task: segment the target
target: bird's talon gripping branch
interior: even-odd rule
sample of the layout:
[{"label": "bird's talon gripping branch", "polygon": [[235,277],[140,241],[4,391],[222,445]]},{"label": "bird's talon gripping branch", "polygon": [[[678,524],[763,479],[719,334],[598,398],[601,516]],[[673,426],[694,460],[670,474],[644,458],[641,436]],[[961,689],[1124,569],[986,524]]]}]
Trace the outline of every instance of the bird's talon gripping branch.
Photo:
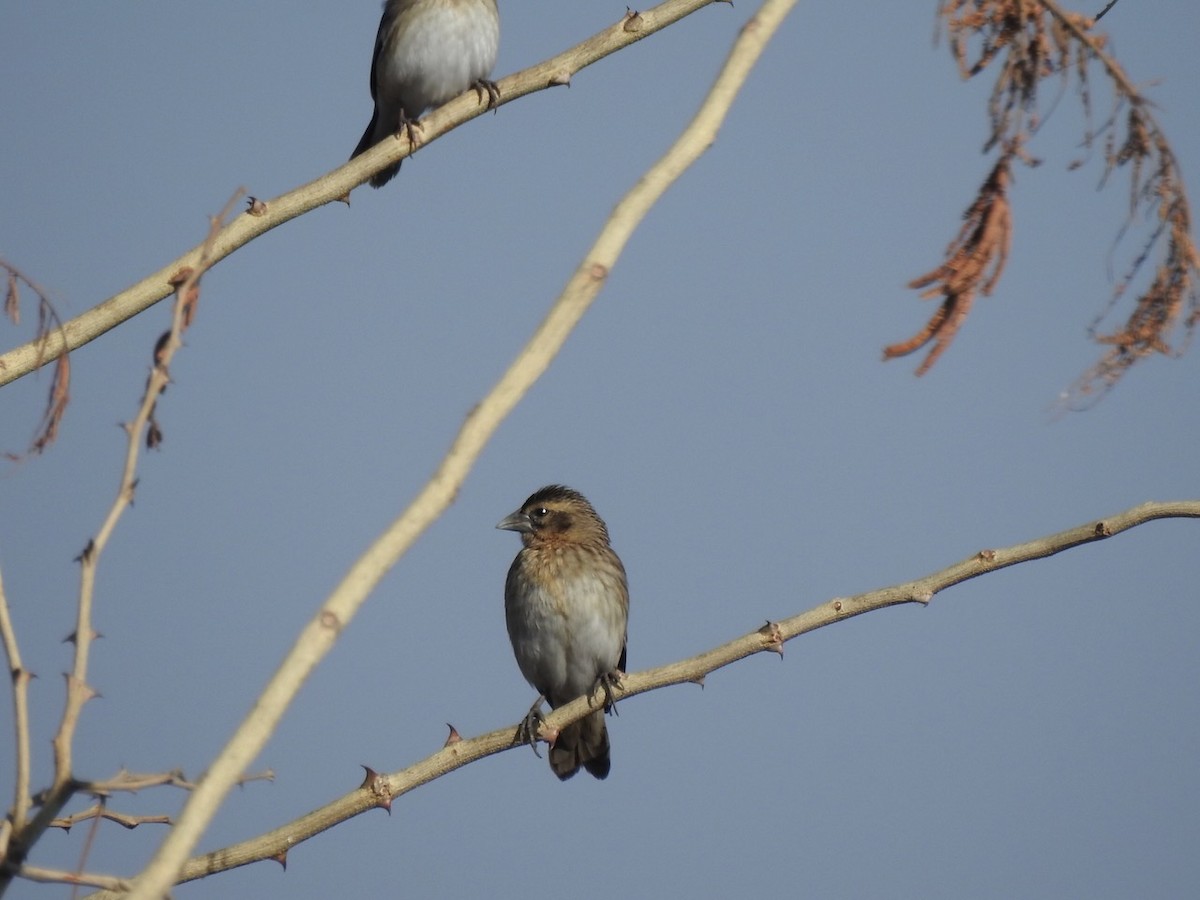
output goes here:
[{"label": "bird's talon gripping branch", "polygon": [[613,693],[614,689],[620,688],[624,673],[617,668],[598,677],[592,691],[593,696],[597,691],[602,691],[604,695],[603,708],[606,714],[618,715],[615,698]]},{"label": "bird's talon gripping branch", "polygon": [[402,133],[407,135],[413,152],[420,146],[421,140],[419,133],[423,131],[423,127],[419,120],[407,117],[402,110],[395,135],[398,138]]},{"label": "bird's talon gripping branch", "polygon": [[475,91],[479,102],[483,102],[485,92],[487,96],[487,108],[494,111],[498,106],[501,95],[496,82],[486,79],[479,79],[473,83],[472,87]]},{"label": "bird's talon gripping branch", "polygon": [[539,695],[518,727],[513,740],[514,744],[522,743],[527,744],[532,748],[536,756],[541,759],[537,746],[539,730],[544,721],[544,717],[541,708],[544,697]]}]

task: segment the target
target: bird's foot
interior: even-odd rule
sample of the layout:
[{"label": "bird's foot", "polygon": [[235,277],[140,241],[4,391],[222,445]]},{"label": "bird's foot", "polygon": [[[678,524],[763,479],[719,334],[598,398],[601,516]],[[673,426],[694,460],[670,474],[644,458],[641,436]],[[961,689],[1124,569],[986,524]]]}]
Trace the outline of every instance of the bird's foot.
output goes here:
[{"label": "bird's foot", "polygon": [[494,110],[497,108],[501,95],[496,82],[485,79],[478,79],[472,86],[476,93],[479,102],[483,102],[485,91],[487,95],[487,109]]},{"label": "bird's foot", "polygon": [[401,110],[399,117],[395,134],[397,138],[403,133],[407,135],[410,143],[412,152],[416,150],[422,141],[420,134],[423,128],[419,120],[415,119],[409,118],[405,112]]},{"label": "bird's foot", "polygon": [[591,693],[593,695],[598,691],[602,691],[604,695],[603,709],[607,714],[617,715],[616,701],[613,693],[614,689],[620,688],[624,673],[617,669],[600,675],[593,686]]},{"label": "bird's foot", "polygon": [[[526,715],[519,724],[513,740],[514,744],[522,743],[527,744],[532,748],[536,756],[541,758],[537,748],[539,733],[544,722],[544,717],[541,707],[544,699],[544,695],[539,695],[536,699]],[[547,739],[553,745],[553,739],[558,737],[556,733]]]}]

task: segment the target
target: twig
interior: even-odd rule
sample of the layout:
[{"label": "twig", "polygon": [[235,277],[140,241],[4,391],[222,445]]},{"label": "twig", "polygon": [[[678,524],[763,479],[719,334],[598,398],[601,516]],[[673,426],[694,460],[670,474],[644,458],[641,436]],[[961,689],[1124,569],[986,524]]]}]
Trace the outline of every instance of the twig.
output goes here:
[{"label": "twig", "polygon": [[127,829],[131,830],[142,824],[170,824],[171,818],[166,815],[136,815],[121,813],[111,810],[102,802],[94,805],[85,810],[73,814],[69,816],[56,819],[51,822],[51,827],[69,830],[82,821],[105,819],[116,823]]},{"label": "twig", "polygon": [[25,826],[31,804],[30,789],[30,769],[31,761],[28,707],[28,685],[32,675],[24,666],[21,659],[18,642],[8,606],[1,572],[0,575],[0,638],[3,642],[13,693],[15,776],[13,804],[0,832],[0,859],[7,858],[8,845],[13,833],[21,831]]},{"label": "twig", "polygon": [[121,897],[131,883],[126,879],[110,876],[87,873],[76,873],[36,866],[24,865],[19,872],[20,876],[31,881],[43,883],[60,883],[96,887],[112,893],[111,896]]}]

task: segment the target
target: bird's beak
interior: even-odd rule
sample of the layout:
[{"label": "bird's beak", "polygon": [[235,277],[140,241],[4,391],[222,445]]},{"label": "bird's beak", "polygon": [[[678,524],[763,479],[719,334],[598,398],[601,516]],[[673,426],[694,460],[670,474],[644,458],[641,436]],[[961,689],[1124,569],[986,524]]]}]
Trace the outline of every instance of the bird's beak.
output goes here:
[{"label": "bird's beak", "polygon": [[502,519],[495,527],[502,530],[509,530],[525,534],[532,533],[533,529],[532,522],[529,516],[523,512],[517,511]]}]

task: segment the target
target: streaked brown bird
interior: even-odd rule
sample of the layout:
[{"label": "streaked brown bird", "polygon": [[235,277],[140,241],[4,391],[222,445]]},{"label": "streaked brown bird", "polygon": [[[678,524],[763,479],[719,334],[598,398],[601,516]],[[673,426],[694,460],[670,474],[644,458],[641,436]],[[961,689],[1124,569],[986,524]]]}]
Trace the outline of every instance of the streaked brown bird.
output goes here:
[{"label": "streaked brown bird", "polygon": [[[370,74],[370,91],[375,104],[373,116],[351,157],[356,157],[389,136],[405,128],[415,148],[417,119],[426,109],[444,104],[474,85],[481,95],[486,89],[489,108],[495,105],[500,96],[494,83],[486,80],[497,59],[499,40],[499,18],[496,0],[384,0]],[[370,178],[371,187],[381,187],[399,172],[399,162]]]},{"label": "streaked brown bird", "polygon": [[610,747],[604,715],[611,706],[611,690],[625,670],[629,597],[625,569],[610,545],[607,527],[583,494],[562,485],[549,485],[533,493],[518,510],[505,518],[495,527],[520,533],[523,546],[509,569],[505,587],[505,608],[507,628],[519,668],[529,683],[541,694],[526,720],[526,732],[535,727],[543,697],[553,709],[592,692],[604,691],[604,707],[562,730],[549,752],[550,768],[562,781],[574,775],[581,766],[598,779],[604,779],[610,772]]}]

